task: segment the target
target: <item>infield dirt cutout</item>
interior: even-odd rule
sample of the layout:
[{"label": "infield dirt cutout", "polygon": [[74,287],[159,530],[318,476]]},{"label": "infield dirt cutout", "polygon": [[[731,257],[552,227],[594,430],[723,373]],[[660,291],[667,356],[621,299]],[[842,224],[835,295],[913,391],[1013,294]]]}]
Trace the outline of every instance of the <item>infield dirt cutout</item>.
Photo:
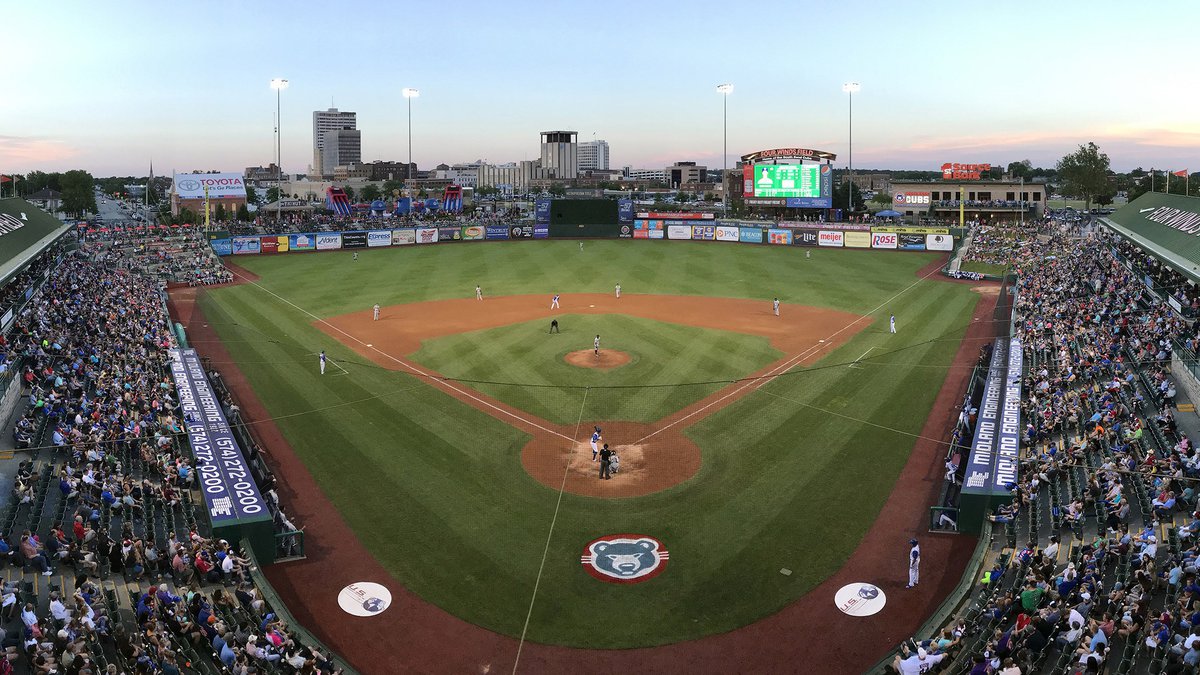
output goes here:
[{"label": "infield dirt cutout", "polygon": [[595,350],[584,350],[572,351],[564,356],[564,360],[567,364],[578,367],[608,370],[628,364],[631,360],[631,356],[627,353],[617,350],[601,349],[597,354]]},{"label": "infield dirt cutout", "polygon": [[[661,491],[692,478],[701,466],[701,451],[682,431],[763,385],[772,377],[796,367],[811,364],[845,342],[872,323],[870,318],[846,312],[798,305],[781,305],[780,317],[773,314],[771,302],[717,297],[625,294],[619,299],[607,294],[563,295],[559,311],[548,310],[548,294],[492,297],[479,301],[475,297],[389,306],[381,310],[380,321],[373,320],[371,308],[314,322],[319,329],[382,367],[428,377],[431,384],[462,401],[533,436],[520,453],[522,464],[529,475],[548,488],[593,497],[634,497]],[[597,424],[603,428],[604,441],[617,448],[621,458],[621,472],[611,480],[600,480],[586,437],[576,440],[576,427],[556,424],[506,404],[408,359],[424,340],[558,316],[564,314],[620,314],[704,328],[732,331],[765,337],[786,356],[739,381],[727,385],[700,400],[653,423],[588,419],[579,434]],[[580,350],[583,361],[596,358],[591,348]]]}]

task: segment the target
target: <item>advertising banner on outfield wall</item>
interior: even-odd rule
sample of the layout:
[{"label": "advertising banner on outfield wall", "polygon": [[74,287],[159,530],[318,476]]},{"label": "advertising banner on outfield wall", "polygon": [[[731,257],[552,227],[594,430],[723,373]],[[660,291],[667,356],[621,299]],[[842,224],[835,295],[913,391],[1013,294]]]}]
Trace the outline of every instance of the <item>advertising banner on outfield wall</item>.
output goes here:
[{"label": "advertising banner on outfield wall", "polygon": [[897,235],[898,239],[898,248],[905,250],[925,250],[925,236],[918,234],[904,234],[902,233]]},{"label": "advertising banner on outfield wall", "polygon": [[524,226],[518,225],[509,227],[510,235],[511,239],[532,238],[533,236],[533,225],[528,225]]},{"label": "advertising banner on outfield wall", "polygon": [[690,225],[667,225],[667,238],[672,240],[681,239],[691,239],[692,229]]},{"label": "advertising banner on outfield wall", "polygon": [[953,250],[953,237],[947,234],[930,234],[925,237],[927,250],[936,251],[949,251]]},{"label": "advertising banner on outfield wall", "polygon": [[739,241],[745,243],[763,243],[763,231],[761,228],[751,227],[739,227]]},{"label": "advertising banner on outfield wall", "polygon": [[697,225],[692,227],[692,238],[695,240],[700,240],[711,241],[715,239],[715,226],[711,225]]},{"label": "advertising banner on outfield wall", "polygon": [[342,233],[342,247],[346,249],[366,248],[367,244],[367,232],[363,231],[353,231]]},{"label": "advertising banner on outfield wall", "polygon": [[792,238],[795,245],[806,246],[818,246],[818,230],[794,230]]},{"label": "advertising banner on outfield wall", "polygon": [[462,229],[462,240],[483,240],[485,237],[485,230],[483,226],[464,226]]},{"label": "advertising banner on outfield wall", "polygon": [[417,228],[415,231],[415,242],[418,244],[428,244],[437,243],[439,240],[439,230],[436,228]]},{"label": "advertising banner on outfield wall", "polygon": [[232,239],[233,245],[233,255],[258,254],[261,250],[259,237],[235,237]]},{"label": "advertising banner on outfield wall", "polygon": [[501,225],[499,226],[485,226],[485,238],[489,240],[505,239],[509,239],[509,231],[508,226]]},{"label": "advertising banner on outfield wall", "polygon": [[533,232],[533,237],[536,239],[544,239],[549,238],[549,229],[548,225],[534,225]]},{"label": "advertising banner on outfield wall", "polygon": [[839,231],[821,230],[818,234],[818,242],[819,246],[830,247],[842,247],[844,244],[845,233]]},{"label": "advertising banner on outfield wall", "polygon": [[278,252],[278,238],[274,236],[266,236],[261,238],[260,243],[260,252],[264,254],[274,254]]},{"label": "advertising banner on outfield wall", "polygon": [[318,234],[316,237],[316,250],[335,250],[341,248],[342,238],[342,234]]},{"label": "advertising banner on outfield wall", "polygon": [[626,198],[618,199],[618,222],[623,223],[631,223],[634,218],[633,200]]},{"label": "advertising banner on outfield wall", "polygon": [[1022,384],[1023,354],[1020,338],[1011,338],[1008,344],[1008,355],[1005,373],[1005,390],[996,439],[996,461],[991,483],[991,490],[997,493],[1008,491],[1010,485],[1017,481],[1019,457],[1019,439],[1021,431],[1020,409]]},{"label": "advertising banner on outfield wall", "polygon": [[777,245],[791,245],[792,241],[792,231],[785,229],[769,229],[767,232],[767,236],[766,240],[768,244]]},{"label": "advertising banner on outfield wall", "polygon": [[619,238],[633,238],[633,227],[631,223],[627,224],[621,224],[619,228]]},{"label": "advertising banner on outfield wall", "polygon": [[735,242],[739,241],[739,228],[734,226],[717,226],[715,230],[715,239],[718,241]]},{"label": "advertising banner on outfield wall", "polygon": [[1005,380],[1008,362],[1007,355],[1008,341],[1004,338],[996,338],[977,418],[975,433],[967,462],[962,492],[968,494],[991,495],[1005,492],[994,488],[993,475],[995,471],[997,434],[999,430],[999,418],[1005,392]]},{"label": "advertising banner on outfield wall", "polygon": [[871,228],[873,232],[888,232],[902,234],[918,234],[922,235],[929,234],[949,234],[949,229],[944,227],[910,226],[874,226]]},{"label": "advertising banner on outfield wall", "polygon": [[878,249],[895,249],[898,245],[898,235],[891,233],[879,233],[871,235],[871,247]]},{"label": "advertising banner on outfield wall", "polygon": [[416,241],[416,229],[407,228],[405,229],[397,229],[392,231],[392,245],[405,245],[414,244]]},{"label": "advertising banner on outfield wall", "polygon": [[290,251],[308,251],[315,250],[316,246],[316,234],[305,233],[301,234],[288,235]]},{"label": "advertising banner on outfield wall", "polygon": [[460,227],[441,227],[439,230],[439,242],[446,242],[461,241],[462,236]]},{"label": "advertising banner on outfield wall", "polygon": [[224,238],[222,239],[214,239],[209,242],[211,247],[216,255],[221,256],[232,255],[232,240],[228,238]]},{"label": "advertising banner on outfield wall", "polygon": [[194,349],[170,349],[171,373],[177,388],[178,399],[189,444],[196,459],[196,472],[212,524],[229,524],[233,521],[260,521],[271,517],[243,454],[237,443],[221,408],[220,400],[212,389],[200,360]]},{"label": "advertising banner on outfield wall", "polygon": [[868,232],[848,231],[844,233],[844,246],[848,248],[871,248],[871,234]]},{"label": "advertising banner on outfield wall", "polygon": [[383,247],[390,246],[392,242],[392,234],[391,230],[377,230],[367,232],[367,243],[368,247]]},{"label": "advertising banner on outfield wall", "polygon": [[549,225],[551,218],[551,212],[552,200],[548,199],[539,199],[535,201],[535,223]]},{"label": "advertising banner on outfield wall", "polygon": [[664,221],[657,219],[639,219],[634,221],[633,238],[640,239],[662,239],[664,232]]}]

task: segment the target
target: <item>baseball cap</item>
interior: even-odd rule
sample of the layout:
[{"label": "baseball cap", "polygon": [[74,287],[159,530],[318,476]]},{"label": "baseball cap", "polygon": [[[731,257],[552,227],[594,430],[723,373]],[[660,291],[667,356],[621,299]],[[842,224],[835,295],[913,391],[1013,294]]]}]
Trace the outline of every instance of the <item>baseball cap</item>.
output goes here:
[{"label": "baseball cap", "polygon": [[927,651],[923,648],[919,648],[917,653],[919,659],[925,659],[927,656]]},{"label": "baseball cap", "polygon": [[918,540],[914,538],[909,540],[910,545],[915,545],[919,542],[916,541]]}]

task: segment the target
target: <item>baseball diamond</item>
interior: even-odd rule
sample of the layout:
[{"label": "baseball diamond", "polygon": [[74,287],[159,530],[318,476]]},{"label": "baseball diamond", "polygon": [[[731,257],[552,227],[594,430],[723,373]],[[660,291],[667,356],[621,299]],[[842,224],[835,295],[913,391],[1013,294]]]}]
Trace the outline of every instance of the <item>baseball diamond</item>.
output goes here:
[{"label": "baseball diamond", "polygon": [[[430,630],[479,631],[464,652],[429,655],[438,664],[500,662],[525,630],[524,669],[553,670],[558,646],[600,650],[668,645],[717,650],[725,635],[754,634],[817,612],[816,593],[840,580],[841,569],[886,526],[913,532],[928,495],[898,495],[910,507],[884,507],[905,466],[916,454],[938,451],[920,444],[944,381],[961,376],[951,363],[977,347],[962,339],[989,304],[969,285],[932,277],[943,260],[934,254],[831,250],[797,265],[794,250],[682,242],[661,248],[600,240],[587,244],[622,279],[622,298],[611,293],[615,279],[580,277],[554,261],[573,241],[367,251],[349,268],[349,253],[238,259],[240,284],[172,297],[189,332],[247,400],[245,408],[284,449],[281,472],[298,474],[296,490],[312,475],[328,502],[299,507],[306,522],[354,533],[303,561],[269,569],[272,582],[301,615],[328,612],[326,599],[297,590],[318,580],[386,578],[396,600],[376,621],[401,623],[401,631],[367,626],[352,636],[319,620],[313,629],[336,650],[364,637],[408,651]],[[671,549],[671,570],[628,589],[600,584],[579,569],[579,548],[610,532],[641,532]],[[948,564],[924,575],[933,595],[953,587],[969,547],[949,540],[925,547]],[[587,350],[596,333],[632,362],[610,370],[576,368],[561,361],[566,352]],[[599,479],[587,441],[595,425],[622,462],[610,480]],[[319,344],[349,376],[321,380],[303,355]],[[891,601],[886,612],[919,615],[910,596]],[[601,632],[594,629],[596,613],[624,617]],[[890,313],[904,318],[903,335],[887,332]],[[561,294],[561,310],[548,310],[549,288]],[[612,653],[667,658],[662,649]],[[562,333],[544,333],[551,314],[560,321]],[[588,607],[583,613],[562,611],[567,602]],[[774,296],[784,305],[779,318],[771,310]]]}]

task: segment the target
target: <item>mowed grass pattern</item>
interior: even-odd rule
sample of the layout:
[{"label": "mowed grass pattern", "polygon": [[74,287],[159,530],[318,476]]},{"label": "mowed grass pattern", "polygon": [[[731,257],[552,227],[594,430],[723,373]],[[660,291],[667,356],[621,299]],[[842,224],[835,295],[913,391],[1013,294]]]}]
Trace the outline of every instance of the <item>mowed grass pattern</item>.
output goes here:
[{"label": "mowed grass pattern", "polygon": [[[346,253],[237,259],[264,277],[262,285],[308,311],[327,316],[393,302],[469,296],[476,280],[493,293],[604,291],[617,273],[626,290],[780,299],[864,313],[877,309],[864,330],[820,362],[769,384],[685,431],[705,453],[699,475],[667,491],[634,499],[606,500],[564,495],[529,627],[528,639],[546,643],[612,648],[664,644],[734,629],[781,609],[839,568],[877,516],[920,430],[979,297],[965,285],[916,280],[915,271],[934,258],[924,254],[816,250],[808,261],[799,250],[713,243],[587,242],[581,258],[573,241],[453,245],[365,252],[355,264]],[[312,318],[254,286],[244,285],[207,292],[201,305],[295,449],[368,548],[404,584],[427,600],[473,623],[514,636],[521,633],[558,494],[527,477],[518,457],[527,435],[447,396],[419,379],[374,366],[312,326]],[[646,583],[623,586],[600,583],[582,570],[578,557],[588,540],[619,531],[659,537],[672,554],[667,572]],[[605,401],[550,401],[559,419],[603,419]],[[341,377],[318,376],[316,354],[322,348],[351,374]],[[888,335],[887,316],[897,315],[899,334]]]},{"label": "mowed grass pattern", "polygon": [[[591,399],[590,408],[606,411],[601,419],[652,422],[684,407],[723,386],[714,382],[732,380],[751,374],[783,356],[763,337],[701,328],[620,315],[569,315],[557,315],[562,332],[549,335],[546,321],[540,320],[429,340],[410,358],[448,377],[472,380],[469,385],[514,407],[559,424],[574,424],[586,396]],[[631,363],[611,370],[589,369],[567,364],[563,358],[569,352],[591,349],[593,336],[602,335],[602,349],[623,351],[631,356]],[[659,384],[712,383],[687,387],[663,387]],[[634,384],[646,387],[613,389]],[[523,383],[519,387],[501,383]]]}]

